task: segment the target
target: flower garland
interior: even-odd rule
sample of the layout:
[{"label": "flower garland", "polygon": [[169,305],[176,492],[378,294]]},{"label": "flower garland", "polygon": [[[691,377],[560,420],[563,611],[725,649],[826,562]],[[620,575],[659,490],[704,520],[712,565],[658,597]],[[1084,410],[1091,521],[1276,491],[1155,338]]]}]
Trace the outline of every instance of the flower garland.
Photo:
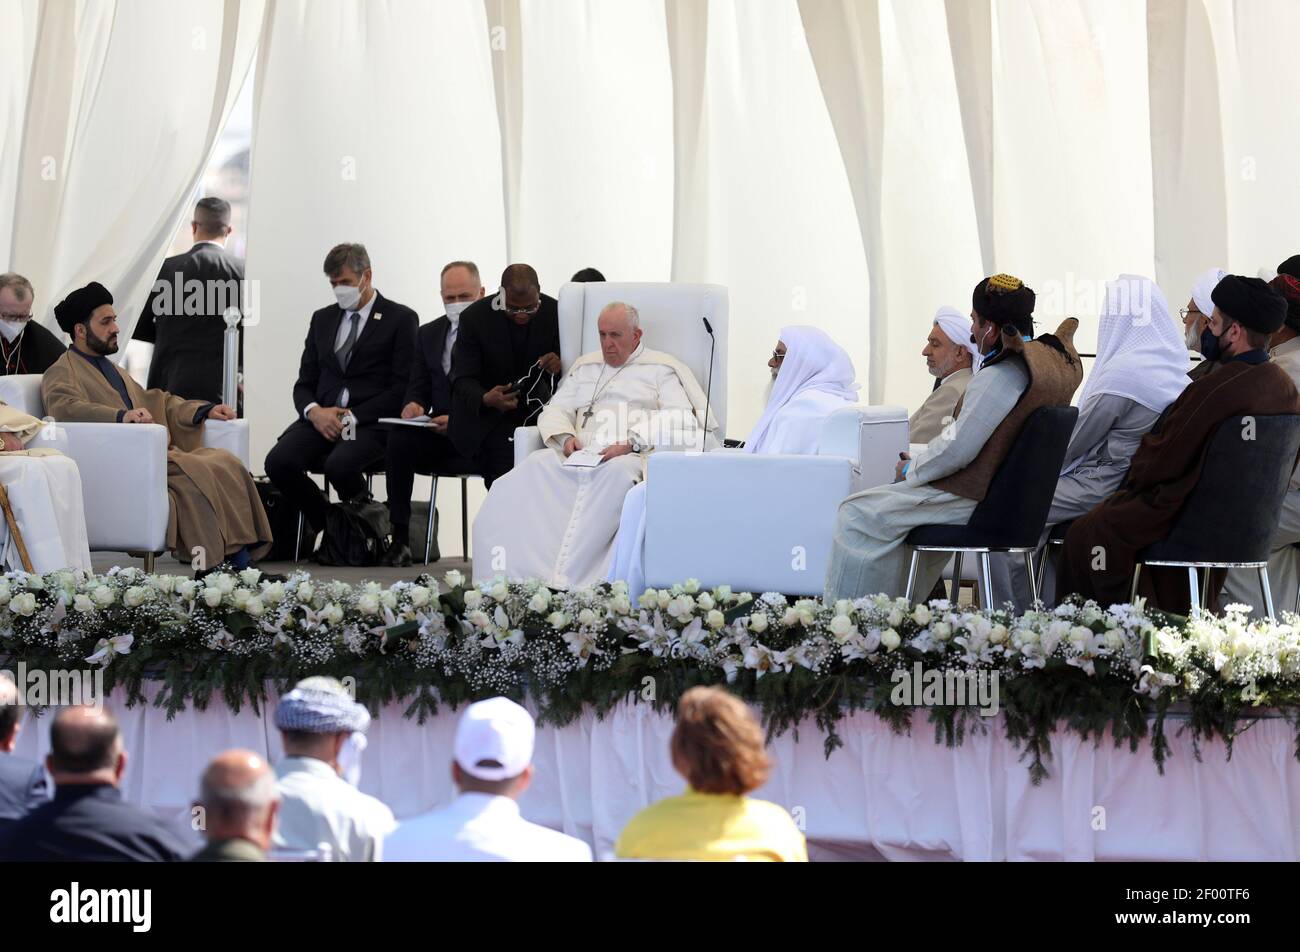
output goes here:
[{"label": "flower garland", "polygon": [[[1230,745],[1241,719],[1267,704],[1300,725],[1300,617],[1251,623],[1243,606],[1230,606],[1222,617],[1199,613],[1188,619],[1147,611],[1142,603],[1109,607],[1071,601],[1049,611],[975,611],[940,600],[914,605],[884,595],[837,602],[735,593],[725,586],[705,591],[694,581],[633,597],[621,583],[554,593],[536,581],[471,584],[454,570],[439,583],[428,575],[389,586],[320,581],[301,571],[284,582],[269,582],[256,570],[208,575],[203,581],[117,568],[104,575],[9,573],[0,580],[0,658],[46,670],[99,667],[107,689],[125,688],[128,704],[145,702],[144,681],[161,683],[153,703],[172,715],[191,703],[202,710],[218,692],[233,710],[266,702],[268,683],[280,690],[312,673],[353,679],[358,698],[373,708],[403,700],[406,716],[420,718],[486,695],[533,696],[543,723],[568,724],[588,706],[600,717],[629,696],[668,711],[687,688],[720,683],[759,708],[771,736],[811,719],[824,731],[827,756],[842,743],[837,728],[848,713],[870,709],[900,731],[908,730],[919,699],[897,704],[890,694],[899,672],[915,666],[960,677],[996,675],[1003,730],[1023,748],[1034,781],[1045,777],[1051,736],[1059,723],[1098,742],[1106,731],[1133,750],[1148,736],[1158,766],[1169,753],[1163,729],[1171,705],[1186,706],[1195,741],[1221,736]],[[926,708],[938,739],[952,746],[990,723],[969,703],[936,703]]]}]

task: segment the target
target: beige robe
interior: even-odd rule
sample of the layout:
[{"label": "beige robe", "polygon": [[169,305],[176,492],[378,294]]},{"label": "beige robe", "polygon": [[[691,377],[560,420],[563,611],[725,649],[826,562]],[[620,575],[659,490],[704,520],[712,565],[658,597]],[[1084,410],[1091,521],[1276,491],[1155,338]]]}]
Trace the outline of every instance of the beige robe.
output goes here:
[{"label": "beige robe", "polygon": [[[40,574],[67,569],[91,570],[80,475],[75,462],[52,448],[39,448],[0,452],[0,482],[5,488],[13,516],[33,571]],[[42,421],[16,408],[0,403],[0,432],[14,433],[26,446],[45,425]],[[0,520],[0,559],[9,570],[20,571],[24,569],[16,537],[10,534],[7,520]]]},{"label": "beige robe", "polygon": [[944,426],[952,421],[957,403],[964,394],[974,374],[970,368],[964,368],[945,377],[938,388],[930,394],[909,420],[909,443],[915,445],[926,445],[938,438]]},{"label": "beige robe", "polygon": [[[185,400],[158,389],[146,391],[129,375],[121,374],[134,408],[147,408],[155,422],[166,426],[169,434],[168,469],[169,512],[166,545],[180,560],[188,562],[201,552],[208,568],[248,546],[254,560],[268,552],[272,539],[271,528],[251,475],[234,455],[224,450],[202,447],[202,423],[193,424],[194,415],[207,401]],[[42,397],[46,413],[59,422],[116,423],[118,411],[126,409],[120,396],[95,365],[70,350],[45,372],[42,381]]]}]

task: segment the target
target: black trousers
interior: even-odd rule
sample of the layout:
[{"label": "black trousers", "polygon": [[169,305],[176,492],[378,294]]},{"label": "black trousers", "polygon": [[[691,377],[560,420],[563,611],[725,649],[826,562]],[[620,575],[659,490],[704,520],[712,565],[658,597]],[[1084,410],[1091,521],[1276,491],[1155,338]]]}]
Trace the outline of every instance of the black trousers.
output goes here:
[{"label": "black trousers", "polygon": [[475,472],[484,478],[486,487],[490,488],[494,480],[499,478],[512,469],[514,464],[514,444],[511,438],[513,430],[507,432],[490,434],[484,440],[474,461]]},{"label": "black trousers", "polygon": [[388,505],[395,543],[409,544],[409,526],[411,511],[411,500],[415,475],[477,473],[473,464],[459,456],[449,439],[426,428],[393,425],[389,433],[385,468]]},{"label": "black trousers", "polygon": [[332,442],[323,437],[307,420],[299,419],[284,432],[266,458],[265,473],[290,504],[303,512],[310,523],[317,531],[324,528],[329,503],[322,491],[308,474],[309,470],[321,471],[341,499],[350,499],[366,489],[364,470],[385,459],[388,432],[380,426],[357,426],[353,432],[354,439]]}]

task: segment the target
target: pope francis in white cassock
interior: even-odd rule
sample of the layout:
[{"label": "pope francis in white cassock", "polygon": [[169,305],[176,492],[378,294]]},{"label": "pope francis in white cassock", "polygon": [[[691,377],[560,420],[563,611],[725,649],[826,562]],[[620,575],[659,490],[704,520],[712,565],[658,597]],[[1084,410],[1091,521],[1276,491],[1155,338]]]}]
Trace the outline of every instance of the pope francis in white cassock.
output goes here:
[{"label": "pope francis in white cassock", "polygon": [[598,318],[602,352],[585,355],[576,361],[537,421],[546,448],[532,453],[522,464],[494,483],[473,526],[473,576],[477,582],[501,575],[511,579],[536,578],[555,589],[580,589],[603,579],[610,562],[625,495],[644,478],[646,458],[651,451],[699,449],[718,425],[711,415],[702,429],[708,399],[690,371],[674,357],[644,348],[638,313],[633,306],[618,302],[607,305]]},{"label": "pope francis in white cassock", "polygon": [[[815,455],[818,451],[822,425],[836,411],[857,403],[859,390],[851,357],[824,332],[811,326],[792,326],[783,328],[769,364],[772,374],[770,393],[764,411],[745,444],[743,452],[757,454]],[[646,488],[643,482],[627,493],[623,506],[614,555],[606,580],[624,582],[635,597],[645,590],[644,549],[646,530]]]},{"label": "pope francis in white cassock", "polygon": [[[73,460],[50,448],[24,449],[45,424],[41,420],[0,402],[0,435],[5,450],[0,455],[0,483],[7,493],[10,512],[0,519],[0,535],[5,569],[23,571],[22,552],[24,548],[33,571],[40,574],[65,569],[92,571],[84,515],[82,489],[78,468]],[[11,515],[24,544],[21,549],[8,524]]]}]

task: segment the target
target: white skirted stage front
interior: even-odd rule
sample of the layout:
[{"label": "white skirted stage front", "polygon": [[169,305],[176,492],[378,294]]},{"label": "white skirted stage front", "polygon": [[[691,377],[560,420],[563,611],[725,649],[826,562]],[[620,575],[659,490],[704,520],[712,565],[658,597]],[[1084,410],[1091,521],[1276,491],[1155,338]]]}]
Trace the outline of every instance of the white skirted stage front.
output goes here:
[{"label": "white skirted stage front", "polygon": [[[811,724],[771,741],[775,772],[758,796],[784,805],[806,831],[813,859],[968,860],[1300,860],[1300,765],[1293,756],[1294,732],[1286,719],[1265,716],[1245,722],[1228,761],[1222,742],[1202,744],[1200,761],[1176,718],[1166,723],[1171,753],[1161,776],[1145,743],[1135,753],[1105,740],[1098,746],[1064,730],[1054,737],[1050,777],[1037,787],[998,722],[952,749],[934,742],[932,727],[917,717],[911,735],[896,735],[875,714],[859,713],[841,723],[844,746],[826,758],[821,731]],[[643,704],[628,702],[600,721],[589,712],[569,727],[538,730],[535,781],[522,802],[525,817],[590,841],[598,858],[609,857],[621,827],[643,806],[684,789],[667,753],[673,720]],[[202,768],[217,751],[237,746],[278,757],[279,739],[271,721],[246,707],[235,715],[218,700],[205,711],[187,710],[168,722],[164,711],[143,705],[128,709],[114,699],[108,702],[120,720],[129,755],[125,789],[128,799],[174,819],[189,834],[189,810]],[[383,710],[370,729],[361,788],[388,803],[399,819],[445,804],[451,799],[450,753],[457,714],[447,709],[420,725],[395,706]],[[28,719],[15,753],[43,758],[48,746],[48,719]]]}]

